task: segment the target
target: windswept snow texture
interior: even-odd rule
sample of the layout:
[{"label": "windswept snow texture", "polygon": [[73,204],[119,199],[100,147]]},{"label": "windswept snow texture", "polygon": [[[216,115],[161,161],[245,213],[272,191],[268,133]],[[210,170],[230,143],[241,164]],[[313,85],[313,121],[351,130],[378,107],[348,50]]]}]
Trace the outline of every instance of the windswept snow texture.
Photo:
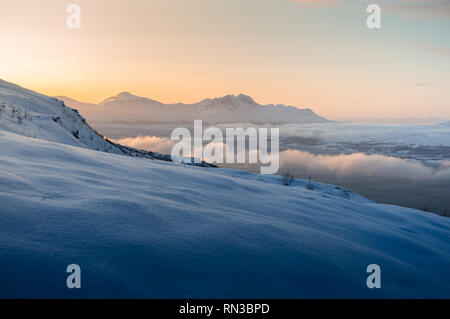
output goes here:
[{"label": "windswept snow texture", "polygon": [[195,120],[202,120],[207,123],[243,123],[266,124],[299,123],[328,123],[328,120],[316,114],[310,109],[300,109],[294,106],[276,105],[261,105],[257,103],[250,97],[242,94],[238,95],[229,95],[219,98],[209,99],[193,104],[165,104],[146,98],[135,96],[127,92],[123,92],[116,96],[107,99],[98,105],[79,102],[66,97],[58,97],[68,105],[77,109],[92,122],[151,123],[181,123],[186,122],[191,123]]},{"label": "windswept snow texture", "polygon": [[[376,204],[357,195],[331,185],[314,184],[314,190],[305,189],[306,182],[297,180],[289,187],[282,185],[278,176],[263,176],[241,171],[182,166],[171,163],[121,156],[26,137],[0,130],[0,297],[163,297],[176,298],[323,297],[450,297],[450,219],[411,209]],[[66,289],[66,266],[77,263],[82,268],[82,289]],[[366,266],[377,263],[382,269],[382,289],[368,289],[366,285]]]}]

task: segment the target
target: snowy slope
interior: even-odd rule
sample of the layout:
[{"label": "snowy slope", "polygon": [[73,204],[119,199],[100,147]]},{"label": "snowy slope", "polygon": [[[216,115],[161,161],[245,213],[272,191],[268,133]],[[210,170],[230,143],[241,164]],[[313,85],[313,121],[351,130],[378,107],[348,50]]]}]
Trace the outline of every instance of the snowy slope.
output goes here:
[{"label": "snowy slope", "polygon": [[[182,166],[171,163],[98,152],[83,148],[30,138],[0,130],[0,297],[305,297],[450,297],[450,219],[411,209],[377,204],[331,185],[315,184],[315,190],[307,190],[305,181],[296,181],[289,187],[281,185],[279,177],[258,175],[241,171]],[[82,271],[82,288],[77,290],[66,289],[66,266],[73,263],[80,264]],[[366,286],[366,266],[373,263],[381,265],[383,288],[370,290]]]},{"label": "snowy slope", "polygon": [[86,124],[85,119],[78,114],[78,111],[66,107],[62,101],[30,91],[13,84],[0,80],[0,129],[28,136],[65,144],[121,154],[123,152],[109,143]]},{"label": "snowy slope", "polygon": [[292,106],[278,105],[261,105],[257,103],[250,97],[242,94],[237,96],[231,95],[213,99],[206,99],[196,104],[165,104],[146,98],[135,96],[127,92],[123,92],[116,96],[107,99],[98,105],[79,102],[63,96],[58,97],[68,105],[79,110],[85,116],[91,120],[98,122],[165,122],[169,123],[178,122],[192,122],[196,119],[202,120],[208,123],[245,123],[268,124],[297,123],[326,123],[328,120],[315,114],[311,109],[300,109]]},{"label": "snowy slope", "polygon": [[[170,156],[156,153],[149,151],[144,151],[116,144],[110,141],[99,134],[87,124],[85,119],[79,114],[78,110],[72,109],[66,106],[63,101],[34,92],[0,79],[0,130],[3,130],[26,136],[69,145],[82,147],[94,150],[111,153],[151,159],[157,159],[167,161],[171,161]],[[201,163],[206,166],[209,164]]]}]

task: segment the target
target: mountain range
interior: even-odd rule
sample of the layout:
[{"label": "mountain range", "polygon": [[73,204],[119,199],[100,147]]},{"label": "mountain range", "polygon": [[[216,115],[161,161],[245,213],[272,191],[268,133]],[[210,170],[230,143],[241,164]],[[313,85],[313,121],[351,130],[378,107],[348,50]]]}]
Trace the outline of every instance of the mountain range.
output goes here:
[{"label": "mountain range", "polygon": [[202,120],[206,123],[212,124],[217,123],[242,123],[265,124],[301,123],[328,123],[327,119],[318,115],[308,108],[302,109],[292,106],[287,106],[279,104],[262,105],[257,103],[250,97],[246,95],[228,95],[220,98],[206,99],[194,104],[166,104],[147,98],[135,96],[127,92],[122,92],[116,96],[108,98],[99,104],[83,103],[64,96],[56,96],[60,100],[64,101],[66,105],[79,110],[81,114],[93,122],[157,123],[175,123],[192,122],[196,120]]}]

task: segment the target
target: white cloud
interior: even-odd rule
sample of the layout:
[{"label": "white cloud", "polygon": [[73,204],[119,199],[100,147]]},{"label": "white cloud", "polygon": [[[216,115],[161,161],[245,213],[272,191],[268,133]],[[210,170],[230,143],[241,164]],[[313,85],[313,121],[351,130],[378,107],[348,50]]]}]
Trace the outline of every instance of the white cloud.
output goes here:
[{"label": "white cloud", "polygon": [[162,138],[154,136],[139,136],[137,137],[132,137],[115,140],[115,142],[124,145],[139,149],[151,151],[166,154],[170,154],[174,142],[166,138]]},{"label": "white cloud", "polygon": [[412,162],[398,158],[379,155],[368,155],[361,153],[333,155],[315,155],[311,153],[295,150],[288,150],[280,153],[280,165],[283,170],[301,170],[307,174],[320,174],[350,177],[374,177],[397,178],[415,181],[435,179],[445,179],[450,180],[450,162],[444,162],[440,168],[432,168],[419,163]]},{"label": "white cloud", "polygon": [[[405,179],[413,181],[440,180],[450,180],[450,161],[443,161],[439,168],[430,167],[417,162],[413,162],[395,157],[376,154],[372,155],[361,153],[330,155],[318,155],[308,152],[297,150],[287,150],[280,153],[280,171],[301,171],[305,174],[350,177],[377,177]],[[166,138],[162,138],[154,136],[139,136],[116,140],[115,142],[132,147],[161,153],[170,154],[173,146],[176,142]],[[316,136],[314,129],[296,131],[295,133],[305,136],[307,132],[311,136]],[[216,146],[223,147],[224,155],[229,151],[225,144],[219,143],[214,144],[212,142],[209,147]],[[329,137],[326,130],[321,130],[321,137]],[[204,158],[205,161],[213,162],[213,158]],[[299,126],[290,127],[290,129],[299,129]],[[344,131],[333,133],[348,133]],[[348,129],[345,125],[343,128]]]}]

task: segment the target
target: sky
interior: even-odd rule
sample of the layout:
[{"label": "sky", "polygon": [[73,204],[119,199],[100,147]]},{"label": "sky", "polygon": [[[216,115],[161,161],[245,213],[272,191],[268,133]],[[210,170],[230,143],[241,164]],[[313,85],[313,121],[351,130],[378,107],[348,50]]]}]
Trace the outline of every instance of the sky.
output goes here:
[{"label": "sky", "polygon": [[[96,103],[124,91],[169,103],[194,103],[203,99],[241,93],[249,95],[261,104],[278,103],[311,108],[317,113],[331,119],[348,118],[435,117],[450,118],[450,0],[159,0],[70,0],[16,0],[0,2],[0,78],[48,95],[64,95],[80,101]],[[373,2],[381,6],[381,29],[368,29],[366,7]],[[81,9],[81,29],[67,28],[67,5],[77,3]]]}]

